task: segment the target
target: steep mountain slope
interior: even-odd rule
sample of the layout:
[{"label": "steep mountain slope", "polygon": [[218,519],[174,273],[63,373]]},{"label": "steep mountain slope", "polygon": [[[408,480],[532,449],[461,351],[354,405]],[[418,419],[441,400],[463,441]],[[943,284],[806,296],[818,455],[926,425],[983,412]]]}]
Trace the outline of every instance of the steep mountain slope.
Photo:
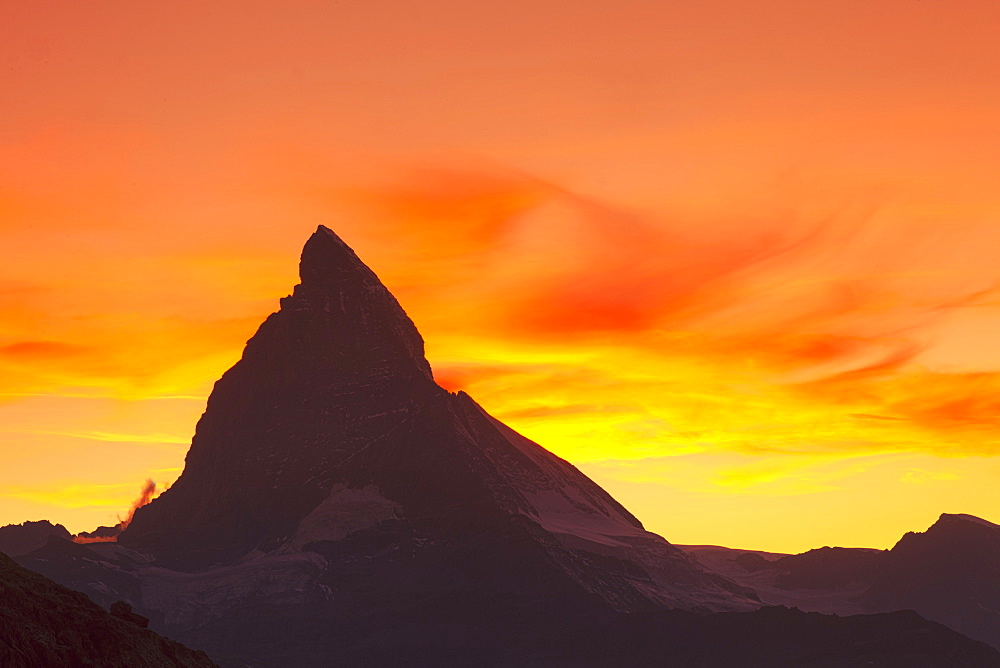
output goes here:
[{"label": "steep mountain slope", "polygon": [[110,615],[78,591],[73,591],[19,566],[5,555],[0,554],[0,664],[8,668],[36,668],[52,666],[86,666],[114,668],[141,666],[172,668],[183,666],[206,668],[215,665],[204,652],[196,652],[159,636],[144,627],[145,619],[130,612],[129,606],[119,603]]},{"label": "steep mountain slope", "polygon": [[136,604],[140,602],[140,583],[134,572],[136,568],[150,561],[149,557],[127,551],[113,543],[97,543],[79,544],[59,536],[51,536],[45,545],[29,553],[14,558],[20,565],[55,581],[62,585],[84,593],[94,602],[108,610],[115,601],[121,600]]}]

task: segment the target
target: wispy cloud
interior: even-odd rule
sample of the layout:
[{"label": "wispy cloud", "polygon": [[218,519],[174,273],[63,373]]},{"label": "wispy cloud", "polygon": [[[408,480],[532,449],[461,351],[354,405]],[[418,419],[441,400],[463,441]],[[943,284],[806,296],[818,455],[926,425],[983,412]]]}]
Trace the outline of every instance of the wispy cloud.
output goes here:
[{"label": "wispy cloud", "polygon": [[7,486],[0,488],[0,496],[26,500],[69,509],[106,507],[125,510],[134,495],[134,484],[93,484],[79,483],[57,484],[34,486]]},{"label": "wispy cloud", "polygon": [[71,431],[41,430],[23,431],[18,433],[66,437],[109,442],[127,442],[161,444],[190,444],[191,438],[161,433],[135,434],[115,433],[89,430]]}]

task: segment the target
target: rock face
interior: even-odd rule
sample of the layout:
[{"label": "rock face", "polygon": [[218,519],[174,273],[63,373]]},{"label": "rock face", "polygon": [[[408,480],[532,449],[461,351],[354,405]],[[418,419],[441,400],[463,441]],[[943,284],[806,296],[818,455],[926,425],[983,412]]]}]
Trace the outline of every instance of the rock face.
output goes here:
[{"label": "rock face", "polygon": [[9,525],[0,527],[0,552],[12,557],[26,554],[33,551],[46,544],[51,536],[67,540],[73,536],[60,524],[54,525],[47,521],[41,521],[28,521],[18,525]]},{"label": "rock face", "polygon": [[136,512],[116,543],[77,544],[52,541],[20,561],[89,594],[106,606],[121,598],[158,631],[204,650],[226,666],[421,665],[644,665],[681,657],[690,665],[748,665],[748,656],[766,665],[833,665],[821,655],[829,648],[853,662],[890,658],[897,666],[915,655],[970,665],[988,665],[999,657],[987,648],[911,615],[843,622],[783,609],[760,611],[756,593],[706,569],[662,538],[645,531],[637,519],[577,469],[492,418],[465,393],[451,394],[435,383],[414,325],[378,279],[332,231],[322,227],[306,242],[300,266],[301,282],[247,344],[243,358],[218,381],[199,424],[181,477],[169,490]]},{"label": "rock face", "polygon": [[[137,666],[172,668],[181,667],[207,668],[215,665],[205,653],[193,651],[144,628],[137,621],[143,619],[136,614],[129,620],[107,613],[81,593],[66,588],[19,566],[6,556],[0,554],[0,664],[8,668],[36,668],[52,666],[83,666],[123,668]],[[119,612],[132,614],[128,608],[120,606]]]}]

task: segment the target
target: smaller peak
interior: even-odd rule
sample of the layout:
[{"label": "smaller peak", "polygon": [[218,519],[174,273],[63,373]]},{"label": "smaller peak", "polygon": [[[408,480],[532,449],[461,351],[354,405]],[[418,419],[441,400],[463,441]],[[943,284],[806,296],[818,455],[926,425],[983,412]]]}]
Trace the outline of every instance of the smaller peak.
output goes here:
[{"label": "smaller peak", "polygon": [[65,527],[61,524],[55,524],[46,519],[34,521],[26,521],[20,524],[12,524],[0,527],[0,532],[35,532],[52,533],[67,536],[71,535]]},{"label": "smaller peak", "polygon": [[971,523],[995,529],[1000,529],[1000,525],[998,525],[978,517],[967,514],[956,514],[942,513],[937,523],[949,523],[960,522]]}]

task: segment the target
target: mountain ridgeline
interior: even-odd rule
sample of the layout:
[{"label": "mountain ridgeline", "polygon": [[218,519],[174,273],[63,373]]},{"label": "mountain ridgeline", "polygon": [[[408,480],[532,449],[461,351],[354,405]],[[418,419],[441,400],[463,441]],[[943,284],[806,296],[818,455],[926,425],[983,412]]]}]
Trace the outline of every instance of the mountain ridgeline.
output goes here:
[{"label": "mountain ridgeline", "polygon": [[222,666],[440,665],[943,666],[1000,666],[1000,653],[908,611],[838,618],[763,604],[755,589],[713,570],[652,532],[579,470],[497,421],[465,393],[450,393],[435,383],[418,331],[374,273],[331,231],[321,226],[303,247],[299,284],[248,342],[241,360],[218,380],[193,439],[182,476],[168,491],[137,511],[116,542],[66,546],[57,536],[19,561],[108,605],[121,598],[150,620],[150,627],[207,653]]},{"label": "mountain ridgeline", "polygon": [[943,514],[927,531],[906,533],[891,550],[825,547],[794,555],[777,555],[707,546],[688,546],[683,548],[711,570],[753,589],[767,604],[794,606],[803,610],[829,614],[869,614],[912,609],[922,616],[1000,649],[1000,526],[974,516],[959,514]]}]

